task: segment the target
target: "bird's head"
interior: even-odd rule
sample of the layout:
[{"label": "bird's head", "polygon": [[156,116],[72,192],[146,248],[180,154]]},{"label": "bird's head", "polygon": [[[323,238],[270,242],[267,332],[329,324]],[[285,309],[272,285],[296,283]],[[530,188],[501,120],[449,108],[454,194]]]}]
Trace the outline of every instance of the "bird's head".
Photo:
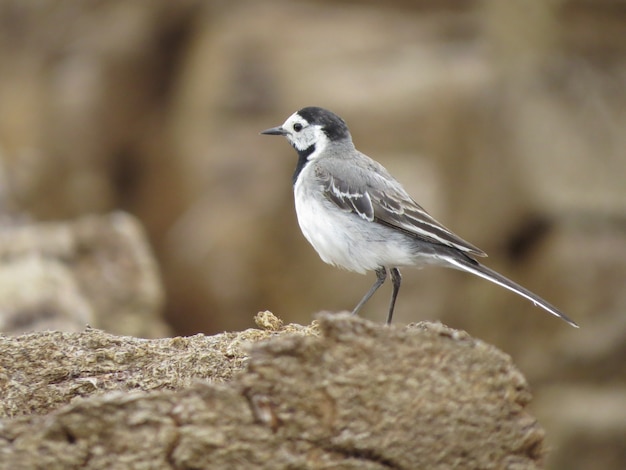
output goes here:
[{"label": "bird's head", "polygon": [[261,134],[270,135],[281,135],[285,137],[298,153],[305,152],[310,155],[319,154],[330,142],[351,141],[351,136],[348,128],[344,120],[332,112],[322,108],[316,107],[306,107],[291,115],[282,125],[262,131]]}]

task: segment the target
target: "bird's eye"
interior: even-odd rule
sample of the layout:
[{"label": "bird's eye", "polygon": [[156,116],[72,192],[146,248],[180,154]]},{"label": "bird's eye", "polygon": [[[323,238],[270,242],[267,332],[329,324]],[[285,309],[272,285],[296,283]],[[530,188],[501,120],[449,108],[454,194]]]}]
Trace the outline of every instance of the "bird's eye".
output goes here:
[{"label": "bird's eye", "polygon": [[303,129],[303,125],[299,123],[295,123],[293,126],[293,128],[295,132],[299,132]]}]

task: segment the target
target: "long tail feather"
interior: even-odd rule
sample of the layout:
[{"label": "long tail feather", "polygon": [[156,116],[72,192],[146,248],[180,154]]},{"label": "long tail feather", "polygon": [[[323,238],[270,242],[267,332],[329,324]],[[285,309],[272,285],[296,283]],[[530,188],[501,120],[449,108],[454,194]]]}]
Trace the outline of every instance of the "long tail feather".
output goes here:
[{"label": "long tail feather", "polygon": [[509,290],[531,301],[534,305],[542,308],[553,315],[565,321],[572,326],[578,328],[577,324],[562,312],[552,305],[537,295],[495,271],[481,264],[474,260],[459,258],[461,257],[446,257],[446,260],[457,269],[471,273],[483,278]]}]

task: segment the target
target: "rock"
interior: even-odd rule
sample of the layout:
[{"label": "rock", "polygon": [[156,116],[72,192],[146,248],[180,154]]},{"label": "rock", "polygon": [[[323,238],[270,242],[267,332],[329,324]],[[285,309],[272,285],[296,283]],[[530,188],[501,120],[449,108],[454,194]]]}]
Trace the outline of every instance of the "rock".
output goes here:
[{"label": "rock", "polygon": [[[528,384],[507,355],[465,333],[436,324],[422,323],[405,327],[387,327],[347,315],[319,315],[319,327],[288,326],[277,330],[250,330],[239,334],[151,340],[117,337],[93,329],[80,333],[36,333],[17,338],[0,338],[0,348],[11,349],[18,360],[4,363],[0,394],[16,406],[7,412],[15,418],[0,421],[0,448],[5,468],[70,468],[103,469],[122,465],[126,468],[344,468],[348,469],[483,468],[540,469],[544,434],[538,422],[525,411],[530,399]],[[21,395],[26,385],[42,391],[59,392],[65,398],[36,409]],[[260,322],[278,325],[266,315]],[[231,350],[232,343],[252,345]]]},{"label": "rock", "polygon": [[128,214],[117,212],[108,215],[83,217],[71,222],[35,223],[4,227],[0,233],[0,330],[6,333],[18,334],[22,332],[49,329],[68,331],[82,330],[87,324],[116,333],[147,337],[165,336],[169,330],[161,318],[164,294],[157,266],[140,223]]}]

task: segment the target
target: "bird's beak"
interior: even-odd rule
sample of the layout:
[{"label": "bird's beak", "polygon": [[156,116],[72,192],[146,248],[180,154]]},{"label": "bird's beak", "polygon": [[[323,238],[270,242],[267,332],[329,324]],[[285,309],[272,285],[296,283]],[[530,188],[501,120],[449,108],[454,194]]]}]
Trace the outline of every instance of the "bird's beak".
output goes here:
[{"label": "bird's beak", "polygon": [[276,127],[265,130],[261,132],[260,133],[260,134],[267,135],[279,135],[284,136],[288,134],[288,132],[283,128],[279,126],[280,127]]}]

